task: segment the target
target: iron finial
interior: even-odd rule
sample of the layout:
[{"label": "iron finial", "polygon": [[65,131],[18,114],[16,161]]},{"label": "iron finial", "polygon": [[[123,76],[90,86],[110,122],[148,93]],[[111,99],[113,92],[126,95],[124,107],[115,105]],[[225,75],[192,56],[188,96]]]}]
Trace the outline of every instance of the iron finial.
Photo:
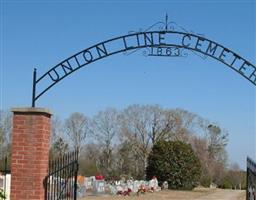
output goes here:
[{"label": "iron finial", "polygon": [[168,28],[168,14],[166,12],[165,23],[165,29],[167,32]]}]

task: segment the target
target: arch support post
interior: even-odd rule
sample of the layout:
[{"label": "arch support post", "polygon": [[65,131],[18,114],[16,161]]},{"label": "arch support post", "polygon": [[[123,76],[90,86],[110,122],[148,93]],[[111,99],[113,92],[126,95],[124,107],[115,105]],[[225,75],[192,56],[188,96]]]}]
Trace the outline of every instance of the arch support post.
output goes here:
[{"label": "arch support post", "polygon": [[32,107],[34,108],[35,107],[35,103],[36,99],[35,100],[36,90],[36,76],[37,72],[36,74],[36,68],[34,68],[33,76],[33,80],[32,93]]},{"label": "arch support post", "polygon": [[48,172],[49,150],[49,144],[51,128],[51,114],[49,110],[42,108],[12,108],[13,116],[12,146],[11,174],[11,200],[44,200],[44,192],[43,181]]}]

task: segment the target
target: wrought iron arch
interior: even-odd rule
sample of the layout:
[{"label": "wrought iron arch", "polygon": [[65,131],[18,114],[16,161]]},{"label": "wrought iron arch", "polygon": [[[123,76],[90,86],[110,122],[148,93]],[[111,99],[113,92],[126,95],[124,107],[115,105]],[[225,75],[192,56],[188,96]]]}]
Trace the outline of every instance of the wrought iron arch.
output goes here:
[{"label": "wrought iron arch", "polygon": [[[147,56],[183,56],[188,54],[183,52],[183,50],[189,50],[200,54],[215,59],[229,67],[245,78],[254,85],[256,85],[256,67],[250,62],[231,50],[216,42],[200,35],[183,31],[179,31],[167,30],[167,24],[165,30],[153,31],[144,31],[136,32],[114,38],[98,43],[75,54],[64,60],[50,69],[40,77],[37,78],[36,68],[34,71],[33,80],[32,103],[32,107],[35,107],[35,104],[39,97],[40,97],[52,87],[60,81],[79,69],[87,65],[96,61],[115,54],[123,52],[128,53],[140,49],[147,49],[148,51]],[[43,81],[45,86],[38,93],[37,88]]]}]

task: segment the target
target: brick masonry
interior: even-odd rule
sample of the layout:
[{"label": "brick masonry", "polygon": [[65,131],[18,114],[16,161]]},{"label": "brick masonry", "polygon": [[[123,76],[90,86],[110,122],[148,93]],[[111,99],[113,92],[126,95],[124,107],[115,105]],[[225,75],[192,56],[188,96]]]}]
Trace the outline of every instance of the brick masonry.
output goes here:
[{"label": "brick masonry", "polygon": [[41,108],[12,108],[13,114],[13,122],[12,145],[11,177],[11,200],[44,200],[44,195],[43,180],[47,174],[48,170],[49,150],[49,144],[51,128],[51,114],[48,110]]}]

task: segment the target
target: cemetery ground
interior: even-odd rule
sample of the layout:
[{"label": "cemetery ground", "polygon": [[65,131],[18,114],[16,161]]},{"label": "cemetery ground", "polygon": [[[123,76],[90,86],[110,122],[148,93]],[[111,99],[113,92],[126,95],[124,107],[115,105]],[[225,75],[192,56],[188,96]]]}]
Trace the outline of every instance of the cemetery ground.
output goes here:
[{"label": "cemetery ground", "polygon": [[130,200],[245,200],[245,191],[243,190],[233,190],[213,189],[197,188],[192,191],[185,191],[167,190],[151,193],[147,193],[143,195],[137,196],[138,195],[124,196],[105,196],[107,195],[101,196],[87,196],[84,198],[78,200],[119,200],[123,199]]}]

